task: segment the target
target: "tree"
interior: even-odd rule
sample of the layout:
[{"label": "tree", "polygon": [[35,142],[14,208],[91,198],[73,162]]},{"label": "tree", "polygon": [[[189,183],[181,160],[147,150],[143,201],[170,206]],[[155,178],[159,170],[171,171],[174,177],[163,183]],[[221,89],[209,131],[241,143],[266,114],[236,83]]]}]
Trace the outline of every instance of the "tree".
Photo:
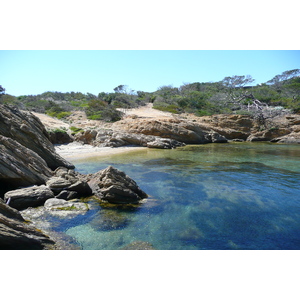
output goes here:
[{"label": "tree", "polygon": [[5,88],[3,88],[0,84],[0,99],[1,97],[1,96],[5,94]]},{"label": "tree", "polygon": [[128,86],[124,85],[120,85],[114,88],[115,93],[126,93],[126,87]]},{"label": "tree", "polygon": [[269,84],[273,86],[276,90],[276,91],[280,93],[282,92],[282,88],[285,83],[287,83],[288,80],[300,75],[300,69],[292,69],[294,70],[290,70],[286,71],[279,75],[277,75],[267,82],[267,84]]},{"label": "tree", "polygon": [[244,76],[246,75],[241,76],[235,75],[236,76],[229,77],[225,77],[222,81],[222,85],[224,86],[225,90],[228,94],[229,98],[232,100],[237,100],[238,97],[240,97],[242,89],[248,84],[253,82],[255,80],[249,75]]}]

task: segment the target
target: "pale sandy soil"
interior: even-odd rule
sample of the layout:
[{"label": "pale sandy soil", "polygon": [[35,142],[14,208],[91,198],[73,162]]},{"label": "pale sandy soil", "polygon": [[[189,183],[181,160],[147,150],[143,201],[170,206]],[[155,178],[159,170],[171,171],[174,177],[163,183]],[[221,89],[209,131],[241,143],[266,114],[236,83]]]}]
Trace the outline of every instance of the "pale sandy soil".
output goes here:
[{"label": "pale sandy soil", "polygon": [[38,113],[34,112],[30,112],[34,115],[39,118],[46,128],[53,129],[62,128],[60,129],[66,128],[64,129],[69,129],[70,125],[67,123],[63,121],[56,118],[51,117],[45,114]]},{"label": "pale sandy soil", "polygon": [[172,117],[172,113],[160,111],[160,110],[153,109],[153,105],[152,103],[148,103],[147,105],[132,109],[117,109],[125,113],[125,117],[134,115],[138,117],[147,118],[168,118]]},{"label": "pale sandy soil", "polygon": [[82,159],[86,158],[95,157],[100,157],[124,153],[145,149],[145,147],[120,147],[116,148],[106,147],[94,147],[90,145],[83,145],[77,142],[73,142],[73,143],[61,145],[56,145],[55,148],[56,151],[59,155],[68,160]]}]

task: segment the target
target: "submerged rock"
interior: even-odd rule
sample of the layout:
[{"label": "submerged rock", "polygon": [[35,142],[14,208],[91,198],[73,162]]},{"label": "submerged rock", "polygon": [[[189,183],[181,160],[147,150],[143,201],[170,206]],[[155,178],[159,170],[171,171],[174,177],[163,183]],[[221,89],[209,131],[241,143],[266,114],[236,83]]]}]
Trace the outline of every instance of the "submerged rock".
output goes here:
[{"label": "submerged rock", "polygon": [[156,250],[151,243],[142,241],[135,241],[127,245],[120,249],[121,250]]},{"label": "submerged rock", "polygon": [[90,223],[90,224],[95,230],[106,231],[122,229],[128,225],[130,220],[119,211],[107,209],[103,209],[96,215]]},{"label": "submerged rock", "polygon": [[88,204],[82,202],[78,202],[78,200],[74,201],[68,201],[61,199],[53,198],[51,198],[45,201],[44,207],[48,210],[56,211],[73,212],[84,212],[88,210],[89,210],[89,208]]},{"label": "submerged rock", "polygon": [[128,176],[123,172],[111,166],[110,166],[105,169],[94,174],[87,175],[88,183],[92,190],[94,195],[103,200],[113,203],[136,203],[143,199],[149,196],[139,188],[135,181]]}]

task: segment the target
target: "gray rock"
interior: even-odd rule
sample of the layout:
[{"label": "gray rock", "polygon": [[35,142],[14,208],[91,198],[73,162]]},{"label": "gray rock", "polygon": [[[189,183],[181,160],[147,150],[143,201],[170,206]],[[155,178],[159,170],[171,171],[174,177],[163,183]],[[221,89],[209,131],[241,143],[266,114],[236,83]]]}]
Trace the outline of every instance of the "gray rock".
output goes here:
[{"label": "gray rock", "polygon": [[49,138],[52,144],[65,144],[73,142],[74,138],[67,133],[68,132],[58,131],[50,131],[49,133],[48,131],[49,137]]},{"label": "gray rock", "polygon": [[170,139],[156,138],[154,141],[150,142],[147,143],[147,147],[150,148],[167,149],[171,149],[184,146],[185,144],[181,142],[179,142],[175,140]]},{"label": "gray rock", "polygon": [[10,138],[17,141],[26,148],[31,150],[37,154],[45,161],[47,165],[50,169],[54,169],[60,166],[64,166],[68,168],[74,168],[74,165],[68,162],[57,154],[52,144],[49,139],[49,136],[44,126],[38,118],[32,114],[28,112],[22,112],[18,109],[14,107],[10,107],[6,105],[0,105],[0,135]]},{"label": "gray rock", "polygon": [[210,133],[206,135],[205,134],[205,138],[209,141],[207,142],[218,143],[227,143],[228,141],[225,137],[216,132],[211,132],[213,133]]},{"label": "gray rock", "polygon": [[54,176],[47,181],[46,184],[53,192],[56,195],[60,194],[61,192],[65,190],[71,192],[75,192],[80,196],[88,196],[92,194],[92,191],[86,181],[80,179],[83,177],[78,173],[77,173],[70,169],[67,173],[64,169],[61,168],[57,170],[56,169],[55,174],[59,174],[62,176]]},{"label": "gray rock", "polygon": [[74,199],[78,197],[78,193],[74,191],[70,191],[64,190],[60,192],[56,197],[60,199],[69,200]]},{"label": "gray rock", "polygon": [[34,250],[51,249],[55,249],[54,242],[47,236],[41,232],[37,230],[25,222],[23,218],[18,211],[12,208],[0,201],[0,250]]},{"label": "gray rock", "polygon": [[21,215],[19,211],[13,208],[8,205],[0,198],[1,199],[0,204],[0,211],[2,215],[8,218],[15,219],[21,221],[25,221]]},{"label": "gray rock", "polygon": [[6,202],[9,198],[10,200],[10,206],[19,210],[25,209],[29,207],[34,207],[38,206],[43,205],[46,200],[54,197],[54,195],[50,188],[44,185],[40,185],[42,186],[36,186],[25,188],[14,190],[8,192],[4,194],[4,199]]},{"label": "gray rock", "polygon": [[56,189],[61,190],[65,188],[70,186],[71,184],[72,183],[68,180],[61,177],[55,177],[55,176],[51,178],[46,182],[46,185],[51,189]]},{"label": "gray rock", "polygon": [[148,197],[148,195],[139,188],[135,181],[128,176],[123,172],[111,166],[110,166],[105,169],[94,174],[87,175],[88,183],[92,190],[94,195],[95,195],[101,199],[113,203],[136,203],[140,200]]},{"label": "gray rock", "polygon": [[23,186],[28,186],[34,184],[44,184],[47,179],[52,176],[52,172],[43,159],[33,151],[25,147],[16,141],[10,138],[5,137],[0,135],[0,183],[2,182],[4,191],[7,186],[11,188],[17,188]]}]

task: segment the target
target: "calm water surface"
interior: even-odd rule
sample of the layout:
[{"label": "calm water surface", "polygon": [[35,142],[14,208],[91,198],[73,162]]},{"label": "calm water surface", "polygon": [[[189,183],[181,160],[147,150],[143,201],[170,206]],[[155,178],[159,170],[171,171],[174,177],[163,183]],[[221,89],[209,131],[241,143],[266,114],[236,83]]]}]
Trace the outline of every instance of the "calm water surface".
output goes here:
[{"label": "calm water surface", "polygon": [[128,174],[150,196],[148,200],[136,206],[124,206],[104,205],[89,199],[92,209],[85,214],[70,220],[59,220],[54,229],[65,233],[74,239],[81,249],[120,249],[131,243],[138,241],[150,243],[156,249],[210,249],[300,249],[300,145],[277,145],[266,143],[230,143],[191,146],[170,150],[145,149],[125,154],[82,160],[73,160],[77,171],[84,173],[93,173],[112,165]]}]

